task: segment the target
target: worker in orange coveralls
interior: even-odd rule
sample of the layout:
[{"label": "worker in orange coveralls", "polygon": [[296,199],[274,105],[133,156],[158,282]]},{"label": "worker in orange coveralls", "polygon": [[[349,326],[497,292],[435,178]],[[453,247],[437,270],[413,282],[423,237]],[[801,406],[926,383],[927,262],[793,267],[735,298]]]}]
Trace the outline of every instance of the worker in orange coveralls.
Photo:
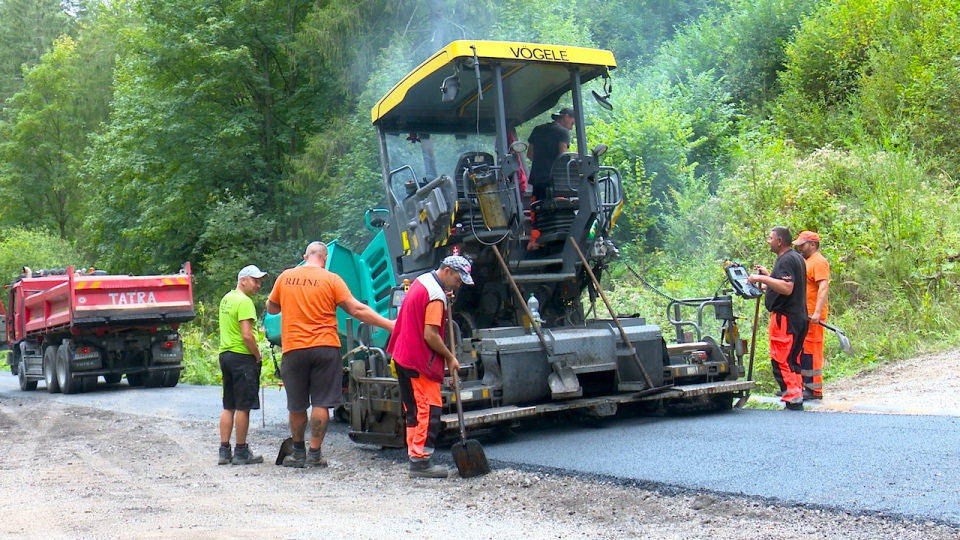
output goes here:
[{"label": "worker in orange coveralls", "polygon": [[802,231],[792,243],[805,259],[806,269],[807,309],[809,314],[810,324],[805,338],[800,362],[804,389],[804,399],[822,399],[823,395],[822,377],[824,358],[823,354],[824,340],[824,328],[817,321],[826,322],[828,313],[828,294],[830,275],[830,265],[820,252],[820,237],[818,233],[810,231]]}]

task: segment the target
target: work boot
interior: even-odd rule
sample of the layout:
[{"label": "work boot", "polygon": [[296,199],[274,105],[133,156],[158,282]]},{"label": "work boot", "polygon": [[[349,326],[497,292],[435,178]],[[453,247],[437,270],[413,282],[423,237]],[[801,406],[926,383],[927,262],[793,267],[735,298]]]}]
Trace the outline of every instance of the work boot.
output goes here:
[{"label": "work boot", "polygon": [[328,463],[322,456],[321,450],[319,449],[314,453],[313,449],[310,449],[306,455],[305,461],[303,466],[308,467],[327,467]]},{"label": "work boot", "polygon": [[822,394],[816,394],[812,391],[808,389],[804,389],[803,396],[804,400],[822,400]]},{"label": "work boot", "polygon": [[306,448],[301,449],[293,448],[292,454],[284,457],[282,463],[284,467],[302,468],[305,466],[306,456]]},{"label": "work boot", "polygon": [[410,478],[448,478],[449,474],[449,470],[445,467],[438,465],[434,465],[428,460],[411,460],[409,463],[409,469],[408,474]]},{"label": "work boot", "polygon": [[222,444],[219,448],[219,458],[218,465],[226,465],[231,463],[233,457],[232,452],[230,446],[222,446]]},{"label": "work boot", "polygon": [[232,462],[233,465],[243,465],[263,463],[263,455],[254,455],[249,446],[241,447],[238,446],[235,450]]},{"label": "work boot", "polygon": [[801,401],[791,401],[785,403],[785,410],[796,411],[804,411],[802,399]]}]

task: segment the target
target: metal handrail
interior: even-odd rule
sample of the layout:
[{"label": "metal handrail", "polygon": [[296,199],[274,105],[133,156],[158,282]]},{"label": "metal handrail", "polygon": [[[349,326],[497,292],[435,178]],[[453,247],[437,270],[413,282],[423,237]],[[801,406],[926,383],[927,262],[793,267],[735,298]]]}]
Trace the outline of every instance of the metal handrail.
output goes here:
[{"label": "metal handrail", "polygon": [[[730,302],[729,298],[721,298],[711,297],[709,298],[697,298],[674,300],[669,302],[666,309],[668,322],[676,328],[677,332],[677,341],[682,343],[682,335],[681,328],[685,326],[692,326],[696,331],[696,341],[702,340],[703,311],[706,306],[717,306],[727,304]],[[697,322],[680,320],[680,305],[690,305],[698,302],[697,313]],[[676,318],[671,317],[671,310],[674,311]]]}]

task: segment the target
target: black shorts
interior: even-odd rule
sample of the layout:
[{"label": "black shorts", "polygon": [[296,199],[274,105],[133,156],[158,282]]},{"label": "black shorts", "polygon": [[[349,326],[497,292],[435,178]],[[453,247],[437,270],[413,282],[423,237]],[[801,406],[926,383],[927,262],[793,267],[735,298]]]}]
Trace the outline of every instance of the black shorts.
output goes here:
[{"label": "black shorts", "polygon": [[223,402],[223,410],[248,410],[260,408],[259,396],[261,364],[257,362],[253,355],[236,353],[232,351],[225,351],[219,354],[219,363],[222,374]]},{"label": "black shorts", "polygon": [[281,377],[286,393],[289,412],[304,412],[310,407],[339,407],[342,403],[343,366],[339,347],[322,346],[290,351],[282,354]]}]

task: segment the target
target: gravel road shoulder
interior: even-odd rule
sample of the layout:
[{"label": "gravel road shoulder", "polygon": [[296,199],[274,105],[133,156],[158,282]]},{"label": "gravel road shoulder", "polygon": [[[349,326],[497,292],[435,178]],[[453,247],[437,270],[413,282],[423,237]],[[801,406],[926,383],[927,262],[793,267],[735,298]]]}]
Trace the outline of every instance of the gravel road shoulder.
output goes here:
[{"label": "gravel road shoulder", "polygon": [[[215,420],[200,422],[161,420],[51,402],[42,407],[21,398],[0,395],[0,433],[7,449],[0,458],[0,485],[5,486],[7,508],[0,526],[0,538],[74,539],[85,538],[225,539],[232,538],[492,538],[662,538],[761,539],[772,538],[959,538],[958,529],[929,522],[913,522],[881,515],[855,515],[809,507],[781,507],[770,501],[624,485],[612,480],[569,477],[546,471],[517,470],[500,464],[487,476],[466,480],[455,477],[445,481],[407,479],[403,453],[356,445],[349,441],[341,424],[328,435],[328,470],[292,470],[272,465],[277,442],[286,434],[279,428],[252,429],[253,449],[263,452],[268,463],[254,466],[216,466]],[[875,374],[878,388],[885,375],[877,373],[826,386],[827,394],[838,400],[848,395],[860,399]],[[944,368],[938,357],[929,357],[910,369],[925,370],[928,363],[945,378],[958,370]],[[904,374],[904,364],[895,370],[898,379],[926,384],[929,376]],[[944,380],[937,388],[952,388]]]}]

